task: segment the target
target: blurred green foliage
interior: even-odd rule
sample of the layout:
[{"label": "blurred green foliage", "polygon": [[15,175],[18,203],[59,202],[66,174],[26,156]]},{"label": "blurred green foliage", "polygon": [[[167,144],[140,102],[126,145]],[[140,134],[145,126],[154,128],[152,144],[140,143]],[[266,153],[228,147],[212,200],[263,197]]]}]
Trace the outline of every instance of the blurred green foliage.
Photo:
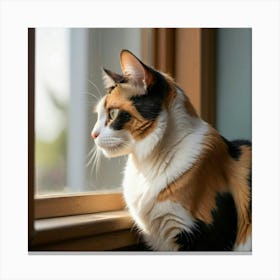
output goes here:
[{"label": "blurred green foliage", "polygon": [[67,141],[68,119],[68,102],[63,101],[57,98],[57,94],[51,89],[47,88],[48,97],[49,97],[56,111],[58,111],[60,116],[61,117],[59,121],[63,122],[62,128],[53,141],[44,141],[36,137],[35,149],[36,153],[36,184],[37,194],[54,193],[59,192],[63,192],[66,187],[66,173],[67,151]]}]

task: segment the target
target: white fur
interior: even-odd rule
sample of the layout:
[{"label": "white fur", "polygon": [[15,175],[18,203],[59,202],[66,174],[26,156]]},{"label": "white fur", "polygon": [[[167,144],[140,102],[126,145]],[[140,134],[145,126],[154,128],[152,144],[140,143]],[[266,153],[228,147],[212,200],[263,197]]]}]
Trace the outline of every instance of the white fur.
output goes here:
[{"label": "white fur", "polygon": [[252,238],[250,234],[245,242],[237,245],[235,245],[234,251],[243,252],[244,252],[252,251]]},{"label": "white fur", "polygon": [[[179,249],[179,245],[175,242],[174,237],[183,230],[189,232],[194,225],[193,220],[191,216],[180,204],[169,201],[163,202],[157,202],[147,216],[146,221],[149,231],[147,232],[144,231],[144,237],[148,245],[155,250],[166,251],[175,251]],[[141,208],[139,215],[143,214],[142,213]]]},{"label": "white fur", "polygon": [[108,126],[105,125],[107,119],[107,115],[104,108],[105,97],[103,97],[98,104],[96,109],[98,113],[98,118],[96,123],[92,131],[92,135],[97,132],[99,135],[95,140],[96,145],[101,148],[105,156],[110,157],[115,157],[130,153],[132,150],[132,141],[131,136],[129,132],[124,130],[121,131],[112,129]]},{"label": "white fur", "polygon": [[[184,208],[177,204],[170,201],[166,202],[158,202],[156,198],[159,193],[172,182],[189,169],[197,159],[201,151],[203,139],[208,130],[208,125],[200,119],[193,118],[186,114],[186,109],[184,105],[184,95],[179,91],[168,113],[163,110],[158,119],[157,128],[147,137],[143,140],[136,142],[132,153],[129,157],[127,163],[123,182],[124,196],[130,212],[138,225],[144,232],[149,244],[156,250],[178,250],[177,246],[172,238],[182,229],[188,231],[193,224],[190,214]],[[166,228],[160,229],[161,219],[158,219],[158,227],[154,220],[160,216],[164,217],[168,212],[170,215],[170,219]],[[171,226],[176,228],[167,239],[163,238],[165,233]],[[172,214],[176,215],[180,222],[171,217]]]},{"label": "white fur", "polygon": [[156,197],[160,191],[188,170],[196,160],[200,154],[202,148],[202,144],[204,136],[208,131],[208,125],[200,119],[194,119],[186,114],[184,104],[182,101],[183,96],[178,95],[175,100],[168,114],[164,111],[161,113],[157,127],[154,132],[144,139],[136,143],[133,153],[128,159],[127,165],[135,165],[135,160],[138,169],[138,173],[146,179],[153,187],[148,188],[148,196]]},{"label": "white fur", "polygon": [[[137,142],[126,130],[116,131],[105,125],[107,117],[104,107],[105,97],[100,101],[97,107],[98,119],[92,132],[100,134],[95,140],[96,144],[101,148],[106,156],[113,156],[130,153],[127,163],[123,182],[124,196],[129,210],[140,229],[144,232],[146,241],[154,250],[178,250],[178,246],[173,238],[182,230],[190,231],[194,223],[188,211],[178,204],[170,201],[160,202],[156,199],[158,194],[171,183],[179,177],[191,167],[198,157],[201,151],[203,139],[208,130],[208,125],[200,119],[193,118],[186,114],[185,99],[186,98],[182,92],[179,91],[168,112],[164,110],[158,116],[155,130],[142,140]],[[125,144],[124,148],[118,148],[123,142]]]}]

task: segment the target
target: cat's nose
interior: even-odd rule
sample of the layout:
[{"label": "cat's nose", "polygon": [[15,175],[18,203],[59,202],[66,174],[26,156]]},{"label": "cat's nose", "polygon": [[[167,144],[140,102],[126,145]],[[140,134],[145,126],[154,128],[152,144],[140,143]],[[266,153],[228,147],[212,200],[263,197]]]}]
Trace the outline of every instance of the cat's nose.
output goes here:
[{"label": "cat's nose", "polygon": [[96,131],[94,131],[94,133],[93,131],[91,135],[93,139],[96,139],[99,135],[100,133]]}]

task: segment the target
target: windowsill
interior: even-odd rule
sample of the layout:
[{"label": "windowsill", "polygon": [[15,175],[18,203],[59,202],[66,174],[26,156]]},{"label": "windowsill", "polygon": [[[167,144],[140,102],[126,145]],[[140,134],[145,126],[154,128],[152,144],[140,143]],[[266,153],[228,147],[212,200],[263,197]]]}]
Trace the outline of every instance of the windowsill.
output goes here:
[{"label": "windowsill", "polygon": [[133,222],[127,210],[122,210],[120,211],[114,211],[90,214],[77,215],[62,217],[39,219],[35,220],[35,235],[31,246],[30,251],[92,251],[115,250],[136,245],[138,242],[138,238],[135,232],[131,229],[133,226]]}]

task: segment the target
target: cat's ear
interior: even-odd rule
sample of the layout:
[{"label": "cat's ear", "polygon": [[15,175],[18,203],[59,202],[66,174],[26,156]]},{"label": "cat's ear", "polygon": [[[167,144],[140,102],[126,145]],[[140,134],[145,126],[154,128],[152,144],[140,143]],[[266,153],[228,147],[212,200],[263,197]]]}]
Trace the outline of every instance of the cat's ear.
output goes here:
[{"label": "cat's ear", "polygon": [[152,83],[152,74],[150,69],[133,54],[130,51],[126,50],[122,50],[120,54],[120,61],[121,67],[123,74],[128,80],[128,81],[132,81],[138,85],[142,86],[146,88]]},{"label": "cat's ear", "polygon": [[118,83],[122,82],[124,79],[124,77],[120,75],[109,70],[103,68],[103,79],[104,87],[107,89],[109,89],[113,87]]}]

